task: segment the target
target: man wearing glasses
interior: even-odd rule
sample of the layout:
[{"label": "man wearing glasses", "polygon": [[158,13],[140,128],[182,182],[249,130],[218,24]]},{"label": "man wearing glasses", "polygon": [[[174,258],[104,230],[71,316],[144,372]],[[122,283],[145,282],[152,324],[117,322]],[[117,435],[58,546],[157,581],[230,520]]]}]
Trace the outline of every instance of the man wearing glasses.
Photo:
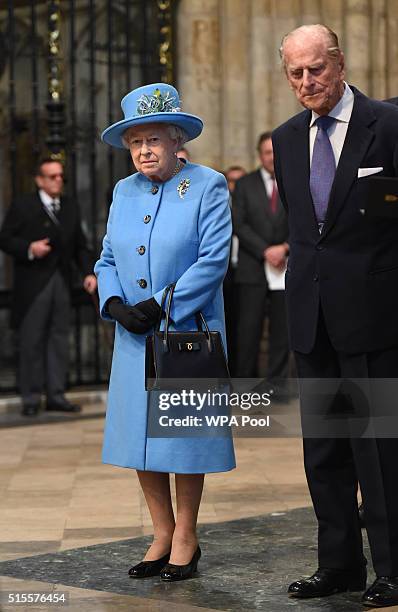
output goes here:
[{"label": "man wearing glasses", "polygon": [[92,272],[94,260],[81,227],[79,212],[76,203],[62,195],[64,183],[63,167],[60,162],[45,158],[39,164],[35,173],[36,192],[22,197],[13,202],[6,214],[0,233],[0,248],[14,258],[14,284],[11,323],[19,331],[19,383],[23,406],[22,415],[33,416],[38,414],[42,392],[45,388],[47,399],[46,409],[51,411],[78,412],[80,407],[69,402],[64,396],[68,359],[68,336],[70,308],[71,261],[75,262],[84,278],[83,285],[86,291],[91,294],[96,290],[96,278]]}]

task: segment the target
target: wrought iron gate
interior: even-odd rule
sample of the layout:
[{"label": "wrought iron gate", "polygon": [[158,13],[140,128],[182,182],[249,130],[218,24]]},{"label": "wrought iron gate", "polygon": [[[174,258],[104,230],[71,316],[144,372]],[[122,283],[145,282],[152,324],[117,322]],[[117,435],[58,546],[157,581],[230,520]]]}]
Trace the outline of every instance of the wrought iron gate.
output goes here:
[{"label": "wrought iron gate", "polygon": [[[66,193],[79,201],[84,228],[95,250],[99,252],[113,186],[117,180],[132,171],[129,153],[100,145],[99,136],[102,129],[121,117],[119,101],[126,92],[142,84],[160,81],[173,82],[173,22],[176,0],[9,0],[0,2],[0,207],[2,215],[13,197],[33,189],[32,172],[39,157],[49,156],[65,161],[66,178]],[[113,332],[110,326],[101,325],[91,299],[80,287],[77,279],[73,294],[74,317],[70,340],[71,361],[70,385],[105,383],[108,376]],[[16,387],[15,372],[16,354],[14,333],[8,327],[11,281],[10,260],[0,254],[0,330],[2,341],[0,352],[0,391],[13,391]]]}]

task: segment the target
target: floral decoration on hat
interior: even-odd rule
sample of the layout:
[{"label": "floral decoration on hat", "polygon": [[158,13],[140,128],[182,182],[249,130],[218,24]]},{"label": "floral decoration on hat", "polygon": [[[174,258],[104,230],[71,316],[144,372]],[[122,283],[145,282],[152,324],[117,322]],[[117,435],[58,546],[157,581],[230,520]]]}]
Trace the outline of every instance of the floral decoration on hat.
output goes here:
[{"label": "floral decoration on hat", "polygon": [[164,123],[178,126],[184,130],[188,141],[198,137],[203,130],[203,122],[199,117],[181,111],[180,97],[178,91],[172,85],[164,83],[153,83],[136,88],[124,96],[120,104],[125,118],[114,123],[104,130],[101,137],[104,142],[118,148],[125,148],[123,134],[128,128],[151,123]]},{"label": "floral decoration on hat", "polygon": [[176,97],[171,95],[167,90],[163,95],[157,87],[151,95],[143,94],[137,101],[137,111],[138,115],[146,115],[161,112],[179,112],[180,108],[174,104]]}]

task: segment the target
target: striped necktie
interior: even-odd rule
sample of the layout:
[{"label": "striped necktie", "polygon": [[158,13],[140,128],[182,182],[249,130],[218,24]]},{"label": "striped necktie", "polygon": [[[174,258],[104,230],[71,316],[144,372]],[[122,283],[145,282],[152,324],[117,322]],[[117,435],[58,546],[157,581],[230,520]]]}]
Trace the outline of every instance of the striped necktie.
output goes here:
[{"label": "striped necktie", "polygon": [[55,199],[52,199],[52,200],[49,204],[51,211],[53,214],[57,214],[59,212],[60,206],[59,200]]}]

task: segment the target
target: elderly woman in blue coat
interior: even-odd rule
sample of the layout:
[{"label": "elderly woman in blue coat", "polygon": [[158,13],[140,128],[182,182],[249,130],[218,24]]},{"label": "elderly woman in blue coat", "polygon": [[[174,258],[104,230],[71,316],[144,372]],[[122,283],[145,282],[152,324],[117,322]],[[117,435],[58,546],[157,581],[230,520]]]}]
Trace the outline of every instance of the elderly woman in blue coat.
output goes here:
[{"label": "elderly woman in blue coat", "polygon": [[[222,283],[228,264],[231,230],[226,181],[221,174],[207,167],[179,160],[176,153],[186,142],[200,136],[204,124],[198,117],[181,112],[178,92],[168,84],[153,84],[138,88],[125,96],[121,103],[125,118],[103,131],[102,140],[112,146],[129,148],[137,173],[116,183],[101,255],[95,267],[99,285],[101,317],[117,322],[103,446],[103,462],[136,469],[153,522],[154,537],[143,561],[129,570],[129,576],[137,578],[159,575],[167,582],[191,577],[196,570],[201,553],[197,538],[196,527],[205,473],[228,471],[235,467],[233,443],[229,436],[151,438],[147,435],[148,421],[148,397],[145,388],[145,339],[158,320],[163,292],[170,283],[176,282],[171,313],[175,328],[179,330],[196,330],[195,313],[202,310],[210,329],[220,331],[225,342]],[[175,473],[176,495],[176,515],[172,508],[169,473]]]}]

